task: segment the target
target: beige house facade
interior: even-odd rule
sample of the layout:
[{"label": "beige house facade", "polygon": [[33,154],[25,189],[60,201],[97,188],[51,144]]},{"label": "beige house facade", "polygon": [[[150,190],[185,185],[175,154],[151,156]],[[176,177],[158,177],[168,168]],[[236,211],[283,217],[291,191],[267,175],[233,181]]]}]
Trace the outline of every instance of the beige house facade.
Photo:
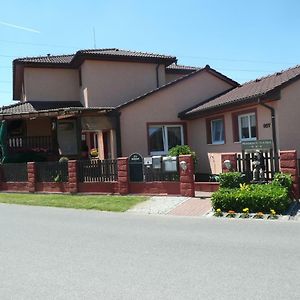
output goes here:
[{"label": "beige house facade", "polygon": [[[180,119],[188,122],[189,130],[188,134],[190,147],[195,150],[202,163],[201,172],[217,174],[222,171],[222,164],[221,155],[227,153],[241,153],[241,142],[264,140],[272,140],[273,144],[273,150],[276,152],[282,150],[295,150],[300,151],[300,139],[297,133],[300,127],[300,120],[298,116],[300,109],[300,67],[297,67],[276,73],[272,75],[251,81],[232,90],[222,95],[210,98],[205,103],[201,103],[184,111],[179,114]],[[199,138],[194,138],[197,134]]]},{"label": "beige house facade", "polygon": [[47,136],[57,146],[58,155],[62,156],[72,152],[73,157],[80,157],[84,149],[89,152],[95,148],[100,159],[127,156],[138,151],[142,156],[157,155],[166,155],[172,146],[188,144],[199,158],[200,172],[217,174],[222,171],[222,163],[221,155],[225,153],[240,153],[242,141],[273,140],[274,151],[296,149],[300,153],[300,138],[297,133],[300,126],[299,111],[300,77],[300,66],[240,85],[236,82],[208,66],[202,68],[178,65],[176,56],[112,49],[81,50],[71,55],[20,58],[13,62],[13,83],[14,99],[19,103],[3,109],[0,113],[2,120],[24,119],[22,130],[15,130],[16,134],[25,134],[29,137]]},{"label": "beige house facade", "polygon": [[[194,105],[199,102],[232,88],[233,82],[211,68],[206,67],[178,79],[170,83],[163,88],[158,89],[148,94],[131,101],[118,107],[120,114],[121,127],[122,145],[122,154],[127,156],[134,152],[139,152],[142,156],[155,155],[167,155],[169,148],[174,145],[170,135],[175,134],[176,138],[172,137],[178,144],[190,144],[191,142],[189,132],[190,128],[188,122],[181,120],[178,116],[178,112],[183,110],[188,106]],[[154,135],[158,136],[156,140],[151,141]],[[200,131],[196,133],[197,139],[201,133]]]}]

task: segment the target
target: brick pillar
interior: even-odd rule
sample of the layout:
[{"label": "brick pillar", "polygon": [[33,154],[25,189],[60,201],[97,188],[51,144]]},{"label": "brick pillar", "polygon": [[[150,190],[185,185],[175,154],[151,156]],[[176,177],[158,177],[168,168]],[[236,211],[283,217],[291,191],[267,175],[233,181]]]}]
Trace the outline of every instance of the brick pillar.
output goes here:
[{"label": "brick pillar", "polygon": [[[237,154],[235,153],[222,153],[221,155],[221,159],[222,173],[225,173],[231,171],[236,171],[237,169]],[[229,170],[225,167],[224,162],[225,160],[229,160],[231,162],[231,166],[232,166],[231,170]]]},{"label": "brick pillar", "polygon": [[[195,192],[194,171],[194,161],[192,155],[180,155],[179,158],[179,164],[180,184],[180,192],[182,196],[190,197],[194,197],[195,196]],[[181,166],[182,166],[182,162],[186,162],[187,167],[184,171]]]},{"label": "brick pillar", "polygon": [[68,188],[70,193],[77,193],[78,191],[78,184],[77,167],[77,161],[75,160],[69,160],[68,163]]},{"label": "brick pillar", "polygon": [[122,158],[118,158],[118,164],[117,162],[118,168],[118,186],[119,194],[124,195],[128,194],[129,192],[129,175],[128,158],[126,157],[120,157]]},{"label": "brick pillar", "polygon": [[3,185],[2,187],[3,181],[3,173],[2,164],[0,164],[0,190],[2,190],[2,189]]},{"label": "brick pillar", "polygon": [[292,150],[288,151],[280,151],[280,169],[282,173],[284,173],[291,174],[293,183],[292,190],[293,194],[296,199],[299,199],[299,181],[298,172],[297,155],[297,151],[295,150]]},{"label": "brick pillar", "polygon": [[36,167],[35,162],[28,162],[27,164],[28,182],[28,191],[32,193],[35,192],[36,184]]}]

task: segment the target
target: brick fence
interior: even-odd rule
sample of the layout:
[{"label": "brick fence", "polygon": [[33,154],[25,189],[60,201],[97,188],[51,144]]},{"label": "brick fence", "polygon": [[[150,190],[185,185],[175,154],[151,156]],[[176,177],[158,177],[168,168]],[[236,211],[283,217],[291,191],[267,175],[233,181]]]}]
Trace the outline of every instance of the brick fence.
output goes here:
[{"label": "brick fence", "polygon": [[194,197],[195,195],[194,168],[193,159],[191,155],[184,155],[179,157],[180,165],[185,164],[186,168],[179,168],[179,181],[165,181],[143,182],[130,182],[129,177],[129,171],[128,158],[126,157],[118,158],[117,164],[118,168],[118,181],[98,182],[79,182],[78,177],[77,161],[73,160],[68,161],[68,182],[37,182],[36,164],[32,162],[27,163],[27,168],[28,182],[0,182],[0,190],[4,191],[25,192],[39,192],[82,193],[96,193],[115,194],[126,195],[131,193],[152,194],[170,194]]},{"label": "brick fence", "polygon": [[294,197],[299,200],[299,181],[298,170],[297,151],[295,150],[291,150],[289,151],[280,151],[280,169],[282,173],[290,174],[292,177],[293,185],[292,189]]},{"label": "brick fence", "polygon": [[[299,199],[300,190],[299,186],[299,182],[297,152],[296,150],[289,150],[285,151],[280,151],[279,155],[280,159],[280,171],[283,173],[290,174],[292,177],[293,185],[292,189],[293,195],[296,199]],[[227,168],[225,167],[224,162],[225,160],[229,160],[231,162],[232,170],[232,171],[236,171],[237,169],[237,153],[222,153],[221,156],[222,172],[228,172]]]}]

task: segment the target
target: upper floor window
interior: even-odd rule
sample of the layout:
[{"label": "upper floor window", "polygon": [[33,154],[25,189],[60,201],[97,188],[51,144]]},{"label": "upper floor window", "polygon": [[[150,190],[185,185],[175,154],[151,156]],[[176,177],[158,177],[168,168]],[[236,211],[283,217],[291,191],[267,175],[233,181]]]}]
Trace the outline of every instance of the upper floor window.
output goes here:
[{"label": "upper floor window", "polygon": [[211,143],[214,144],[224,144],[224,120],[222,119],[214,119],[216,120],[211,120]]},{"label": "upper floor window", "polygon": [[206,119],[206,123],[207,141],[208,144],[224,144],[225,142],[225,134],[224,117],[222,116],[219,117]]},{"label": "upper floor window", "polygon": [[181,125],[150,125],[148,128],[149,149],[150,155],[164,155],[168,153],[168,150],[177,145],[183,145],[184,141],[183,126]]},{"label": "upper floor window", "polygon": [[257,136],[256,113],[249,113],[247,114],[243,114],[238,116],[238,122],[239,136],[239,140],[242,141],[247,141],[256,140]]}]

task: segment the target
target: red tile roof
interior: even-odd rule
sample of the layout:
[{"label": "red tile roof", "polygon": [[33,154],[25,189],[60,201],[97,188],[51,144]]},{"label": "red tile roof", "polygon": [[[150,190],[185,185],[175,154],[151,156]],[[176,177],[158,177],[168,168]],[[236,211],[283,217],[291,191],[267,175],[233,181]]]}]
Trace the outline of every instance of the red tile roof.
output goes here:
[{"label": "red tile roof", "polygon": [[260,97],[267,97],[270,93],[275,91],[283,87],[288,84],[293,80],[300,78],[300,66],[296,66],[286,70],[251,81],[244,84],[218,96],[212,98],[200,103],[196,106],[190,108],[179,114],[182,118],[186,118],[198,115],[204,112],[221,108],[231,105],[240,104],[252,100],[256,100]]},{"label": "red tile roof", "polygon": [[188,74],[202,68],[192,66],[178,65],[174,63],[166,67],[166,72],[169,73],[177,73]]},{"label": "red tile roof", "polygon": [[87,108],[82,105],[80,101],[28,101],[24,102],[20,102],[15,104],[0,107],[0,120],[7,118],[19,118],[22,116],[29,116],[34,114],[43,113],[57,112],[58,113],[62,111],[66,112],[79,111],[83,111],[110,112],[115,109],[112,107],[89,107]]},{"label": "red tile roof", "polygon": [[176,61],[176,57],[172,56],[143,52],[131,51],[114,48],[107,48],[105,49],[96,49],[78,50],[75,54],[67,55],[55,55],[53,56],[49,54],[47,56],[29,57],[19,58],[14,60],[14,63],[23,63],[46,64],[68,64],[72,65],[84,58],[89,58],[109,60],[135,60],[149,62],[157,62],[164,63],[168,65]]},{"label": "red tile roof", "polygon": [[52,55],[33,57],[29,57],[19,58],[15,60],[15,62],[26,63],[37,63],[56,64],[70,64],[73,58],[74,58],[74,54],[70,54],[72,55],[60,55],[52,56]]}]

